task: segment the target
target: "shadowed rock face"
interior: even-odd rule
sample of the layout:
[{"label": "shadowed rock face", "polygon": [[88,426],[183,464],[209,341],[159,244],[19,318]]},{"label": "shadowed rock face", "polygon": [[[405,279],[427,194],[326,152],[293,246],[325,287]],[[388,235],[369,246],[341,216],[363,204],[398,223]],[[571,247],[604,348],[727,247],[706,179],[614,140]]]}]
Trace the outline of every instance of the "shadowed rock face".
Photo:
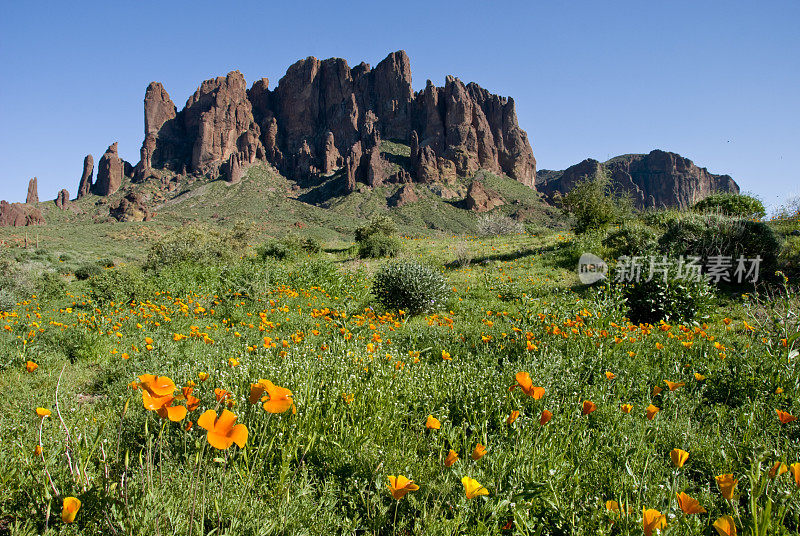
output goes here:
[{"label": "shadowed rock face", "polygon": [[696,165],[690,160],[675,153],[655,150],[647,154],[623,155],[602,163],[592,159],[585,160],[562,171],[553,171],[543,170],[536,185],[538,190],[551,197],[556,191],[564,195],[581,180],[593,177],[600,173],[606,173],[616,189],[630,193],[637,208],[671,207],[688,208],[711,193],[739,193],[739,187],[729,175],[715,175]]},{"label": "shadowed rock face", "polygon": [[83,165],[83,170],[79,184],[77,195],[78,200],[90,193],[92,189],[93,171],[94,165],[93,156],[90,154],[85,157]]},{"label": "shadowed rock face", "polygon": [[130,175],[132,170],[129,163],[121,159],[118,155],[117,142],[114,142],[105,152],[98,163],[98,167],[97,180],[93,187],[94,191],[97,195],[106,196],[115,193],[121,186],[123,177]]},{"label": "shadowed rock face", "polygon": [[69,192],[65,189],[61,189],[57,195],[57,198],[55,199],[55,203],[58,208],[64,210],[69,207],[70,201]]},{"label": "shadowed rock face", "polygon": [[38,182],[36,176],[29,181],[27,193],[26,202],[28,204],[35,204],[39,202],[38,191]]},{"label": "shadowed rock face", "polygon": [[19,203],[9,203],[4,200],[0,202],[0,226],[13,226],[15,227],[44,224],[45,222],[41,210],[31,205]]},{"label": "shadowed rock face", "polygon": [[186,169],[198,173],[242,174],[246,166],[258,160],[268,161],[297,182],[306,182],[342,169],[351,192],[357,181],[379,184],[387,179],[385,170],[390,169],[377,149],[382,139],[410,143],[416,136],[416,147],[411,162],[413,181],[431,182],[484,169],[506,174],[533,188],[537,167],[525,132],[518,126],[513,100],[494,95],[473,83],[466,85],[456,78],[448,77],[444,88],[430,84],[418,94],[412,91],[410,62],[404,51],[397,51],[373,68],[363,62],[351,69],[345,60],[337,58],[322,60],[310,57],[293,64],[272,91],[266,78],[256,81],[248,91],[242,74],[235,70],[226,76],[204,81],[179,113],[164,88],[155,81],[148,86],[145,97],[145,136],[135,177],[146,178],[164,167],[176,172]]}]

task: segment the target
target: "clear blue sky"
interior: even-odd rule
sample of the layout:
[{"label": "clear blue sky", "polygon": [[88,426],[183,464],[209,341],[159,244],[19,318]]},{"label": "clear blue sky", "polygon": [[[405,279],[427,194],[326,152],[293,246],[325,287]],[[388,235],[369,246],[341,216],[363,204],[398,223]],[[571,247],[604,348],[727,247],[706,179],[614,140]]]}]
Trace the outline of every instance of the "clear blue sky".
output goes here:
[{"label": "clear blue sky", "polygon": [[441,86],[449,73],[516,100],[520,125],[527,130],[539,168],[562,169],[587,157],[604,160],[614,155],[662,149],[677,152],[716,173],[727,173],[771,206],[800,191],[800,167],[796,161],[800,141],[800,1],[672,1],[668,2],[595,0],[500,2],[235,2],[197,2],[5,2],[0,23],[0,65],[4,74],[0,89],[0,198],[23,202],[29,177],[38,176],[40,199],[53,199],[62,186],[75,195],[85,154],[92,153],[96,162],[110,143],[118,141],[122,157],[136,164],[143,135],[143,95],[149,81],[161,81],[180,109],[201,81],[238,68],[249,82],[266,75],[273,88],[288,66],[303,57],[344,57],[352,67],[363,60],[374,66],[390,52],[405,48],[411,59],[414,89],[422,89],[429,78]]}]

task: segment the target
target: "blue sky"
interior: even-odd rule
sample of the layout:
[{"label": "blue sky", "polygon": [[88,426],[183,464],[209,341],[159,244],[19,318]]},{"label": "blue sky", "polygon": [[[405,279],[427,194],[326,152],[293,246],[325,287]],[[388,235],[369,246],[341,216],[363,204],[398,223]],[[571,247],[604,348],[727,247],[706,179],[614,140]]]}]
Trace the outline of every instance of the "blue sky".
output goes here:
[{"label": "blue sky", "polygon": [[800,192],[800,167],[794,162],[800,142],[800,1],[695,1],[648,2],[595,0],[503,2],[238,2],[230,5],[197,0],[192,2],[135,2],[5,3],[0,21],[0,64],[4,73],[0,91],[0,198],[23,202],[29,177],[38,176],[40,199],[53,199],[64,186],[74,197],[86,153],[92,153],[96,162],[109,144],[118,140],[122,157],[136,164],[143,135],[143,94],[149,81],[160,80],[180,109],[201,81],[238,68],[249,82],[267,76],[273,88],[290,64],[303,57],[344,57],[351,66],[363,60],[374,66],[390,52],[404,48],[411,58],[414,89],[423,89],[427,78],[442,86],[447,74],[478,83],[493,92],[514,97],[521,126],[527,131],[540,168],[562,169],[587,157],[603,160],[618,154],[644,152],[657,148],[680,153],[715,173],[729,173],[744,190],[757,194],[771,207]]}]

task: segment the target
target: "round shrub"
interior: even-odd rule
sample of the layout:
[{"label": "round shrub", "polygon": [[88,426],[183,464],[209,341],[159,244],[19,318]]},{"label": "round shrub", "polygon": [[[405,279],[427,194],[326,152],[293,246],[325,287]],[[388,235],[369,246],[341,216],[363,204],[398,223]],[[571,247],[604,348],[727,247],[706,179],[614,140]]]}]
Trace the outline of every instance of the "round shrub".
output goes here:
[{"label": "round shrub", "polygon": [[156,289],[141,269],[135,266],[125,266],[112,270],[105,270],[95,277],[90,278],[89,285],[93,299],[100,302],[129,303],[133,301],[143,301],[151,298]]},{"label": "round shrub", "polygon": [[401,251],[401,241],[396,237],[377,233],[369,236],[358,243],[358,256],[362,258],[376,258],[395,257]]},{"label": "round shrub", "polygon": [[374,278],[372,293],[382,305],[389,309],[401,309],[411,314],[434,311],[445,303],[447,292],[447,285],[442,274],[427,266],[414,261],[395,261],[383,265]]},{"label": "round shrub", "polygon": [[622,256],[638,256],[645,255],[656,248],[658,241],[658,235],[656,230],[640,221],[636,220],[632,220],[624,223],[616,229],[609,232],[603,242],[603,246],[609,249],[611,255],[615,258]]},{"label": "round shrub", "polygon": [[633,323],[647,323],[654,324],[662,320],[670,322],[685,322],[702,319],[708,316],[713,298],[713,293],[709,284],[705,278],[695,279],[678,277],[677,270],[670,270],[665,279],[663,274],[658,274],[648,281],[645,275],[638,281],[623,285],[622,293],[628,310],[628,316]]},{"label": "round shrub", "polygon": [[86,280],[98,275],[102,272],[100,266],[95,263],[84,263],[79,266],[75,271],[75,275],[76,279],[81,280]]},{"label": "round shrub", "polygon": [[355,241],[360,243],[374,235],[394,236],[397,232],[397,228],[395,222],[389,217],[384,215],[380,215],[374,217],[365,225],[356,229],[355,234]]},{"label": "round shrub", "polygon": [[730,216],[760,219],[766,215],[765,209],[761,201],[751,195],[723,193],[713,194],[697,202],[692,208],[696,212],[709,212],[722,214]]}]

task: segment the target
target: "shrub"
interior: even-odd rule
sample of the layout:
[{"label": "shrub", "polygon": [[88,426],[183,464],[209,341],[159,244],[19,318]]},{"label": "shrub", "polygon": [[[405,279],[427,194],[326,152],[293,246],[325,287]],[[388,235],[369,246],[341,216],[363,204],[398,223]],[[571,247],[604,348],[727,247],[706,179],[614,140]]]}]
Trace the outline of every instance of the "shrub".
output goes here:
[{"label": "shrub", "polygon": [[391,309],[401,309],[411,314],[433,311],[444,304],[447,294],[447,286],[444,278],[440,273],[425,265],[412,261],[396,261],[385,264],[375,275],[372,290],[373,294],[384,307]]},{"label": "shrub", "polygon": [[761,256],[760,274],[772,274],[775,270],[777,258],[781,244],[773,229],[767,223],[743,218],[733,218],[718,214],[684,213],[670,223],[659,241],[661,251],[675,257],[682,255],[700,257],[703,264],[707,264],[711,256],[730,256],[735,270],[739,256],[750,260]]},{"label": "shrub", "polygon": [[157,241],[151,246],[145,265],[149,269],[157,269],[176,264],[187,262],[202,264],[216,264],[229,261],[241,256],[247,247],[246,234],[237,226],[228,231],[215,228],[202,224],[195,224],[179,228],[166,235]]},{"label": "shrub", "polygon": [[109,258],[104,258],[97,261],[98,265],[104,268],[111,268],[115,266],[115,263],[113,259]]},{"label": "shrub", "polygon": [[632,220],[624,223],[619,227],[609,232],[603,241],[603,246],[608,248],[610,255],[614,258],[622,256],[638,256],[645,255],[655,249],[658,243],[658,234],[656,230],[639,220]]},{"label": "shrub", "polygon": [[100,266],[95,263],[82,263],[75,271],[75,277],[79,280],[86,280],[98,275],[102,272]]},{"label": "shrub", "polygon": [[62,262],[66,262],[72,260],[72,255],[71,255],[68,253],[62,253],[61,255],[60,253],[58,260]]},{"label": "shrub", "polygon": [[20,263],[4,255],[0,259],[0,310],[11,310],[20,300],[30,297],[34,290],[33,286],[26,270],[24,270]]},{"label": "shrub", "polygon": [[113,302],[119,304],[127,304],[133,301],[143,301],[151,298],[155,290],[154,286],[139,267],[133,266],[126,266],[111,270],[105,270],[90,279],[89,286],[92,296],[98,302]]},{"label": "shrub", "polygon": [[381,234],[373,234],[358,243],[358,256],[362,258],[376,258],[395,257],[401,251],[401,242],[396,236],[388,236]]},{"label": "shrub", "polygon": [[593,178],[584,180],[576,184],[563,198],[563,208],[575,217],[574,229],[577,234],[581,234],[593,229],[601,229],[612,223],[624,220],[629,217],[633,210],[632,202],[629,196],[613,191],[610,180],[606,175],[602,174]]},{"label": "shrub", "polygon": [[365,225],[356,229],[355,234],[355,242],[360,243],[372,236],[375,235],[393,236],[397,234],[397,228],[395,222],[390,217],[383,215],[379,215],[374,217]]},{"label": "shrub", "polygon": [[47,299],[56,299],[64,296],[66,286],[64,281],[56,272],[50,271],[45,271],[36,279],[36,293],[40,296]]},{"label": "shrub", "polygon": [[521,234],[525,232],[525,228],[524,224],[512,218],[499,213],[489,213],[479,217],[477,223],[477,234],[484,237],[493,236],[499,236],[515,234]]},{"label": "shrub", "polygon": [[712,194],[694,204],[692,208],[695,212],[713,212],[730,216],[737,216],[741,218],[753,218],[760,219],[766,216],[767,212],[764,208],[764,204],[753,196],[741,194]]},{"label": "shrub", "polygon": [[320,253],[322,248],[318,240],[312,237],[308,237],[301,239],[295,235],[290,234],[278,239],[271,239],[257,249],[258,256],[263,260],[270,258],[281,260],[290,260],[299,257],[303,253],[312,255]]},{"label": "shrub", "polygon": [[628,284],[624,284],[622,292],[628,311],[628,316],[633,323],[647,323],[654,324],[662,320],[670,322],[690,321],[707,317],[711,306],[713,295],[709,283],[703,278],[696,280],[678,277],[677,269],[670,269],[666,277],[661,274],[657,274],[648,281],[647,275],[643,274],[641,279]]},{"label": "shrub", "polygon": [[709,212],[722,214],[736,217],[761,219],[767,214],[761,201],[756,198],[749,195],[724,193],[713,194],[697,202],[692,208],[694,211],[707,213]]}]

